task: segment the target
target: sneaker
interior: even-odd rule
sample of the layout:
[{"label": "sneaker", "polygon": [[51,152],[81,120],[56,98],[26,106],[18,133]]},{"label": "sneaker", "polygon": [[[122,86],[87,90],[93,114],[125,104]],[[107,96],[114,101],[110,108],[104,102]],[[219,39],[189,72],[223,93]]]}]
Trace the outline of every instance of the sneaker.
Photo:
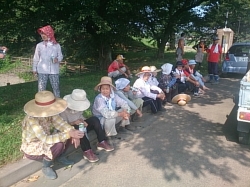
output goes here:
[{"label": "sneaker", "polygon": [[129,125],[125,125],[125,129],[129,130],[130,131],[135,131],[137,129],[133,126]]},{"label": "sneaker", "polygon": [[199,97],[199,93],[195,92],[193,95],[193,96],[198,97]]},{"label": "sneaker", "polygon": [[104,150],[108,152],[111,151],[115,150],[114,149],[111,145],[109,145],[107,141],[103,140],[102,142],[97,144],[97,149],[100,150]]},{"label": "sneaker", "polygon": [[166,102],[165,105],[166,106],[173,106],[170,102]]},{"label": "sneaker", "polygon": [[118,133],[122,133],[125,134],[123,133],[127,134],[131,134],[132,132],[128,130],[124,127],[120,126],[118,130]]},{"label": "sneaker", "polygon": [[212,85],[216,85],[220,83],[217,81],[211,83]]},{"label": "sneaker", "polygon": [[92,149],[88,149],[90,150],[84,151],[83,156],[84,159],[89,160],[87,161],[94,163],[92,162],[96,162],[100,160],[99,159],[93,152]]}]

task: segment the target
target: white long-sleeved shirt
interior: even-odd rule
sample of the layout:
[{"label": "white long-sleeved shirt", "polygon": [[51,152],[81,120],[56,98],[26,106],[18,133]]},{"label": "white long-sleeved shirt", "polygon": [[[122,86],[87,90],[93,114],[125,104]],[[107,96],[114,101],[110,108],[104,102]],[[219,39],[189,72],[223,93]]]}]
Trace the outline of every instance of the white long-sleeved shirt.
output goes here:
[{"label": "white long-sleeved shirt", "polygon": [[141,98],[146,97],[152,98],[152,99],[156,100],[157,94],[151,93],[150,91],[151,87],[152,86],[143,80],[144,79],[139,78],[134,82],[133,87],[138,88],[139,92],[138,90],[136,94],[137,96],[137,97]]},{"label": "white long-sleeved shirt", "polygon": [[[44,41],[37,44],[35,52],[33,59],[33,71],[42,74],[59,74],[59,67],[61,60],[62,62],[63,56],[61,51],[61,47],[58,43],[56,44],[52,44],[51,42],[47,42],[47,44],[46,46]],[[52,61],[52,57],[56,58],[58,59],[58,63],[53,63]]]}]

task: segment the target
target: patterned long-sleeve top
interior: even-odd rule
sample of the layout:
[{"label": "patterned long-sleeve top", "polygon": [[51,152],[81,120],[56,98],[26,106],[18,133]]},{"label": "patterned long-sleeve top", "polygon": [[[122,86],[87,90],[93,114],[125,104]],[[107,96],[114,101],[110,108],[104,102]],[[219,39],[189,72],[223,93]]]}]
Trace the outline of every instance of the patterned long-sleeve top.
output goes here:
[{"label": "patterned long-sleeve top", "polygon": [[121,90],[119,90],[115,92],[117,95],[123,99],[128,103],[129,107],[135,110],[137,110],[138,109],[134,103],[129,99],[132,99],[136,97],[131,98],[131,92],[133,91],[125,92]]},{"label": "patterned long-sleeve top", "polygon": [[70,138],[69,131],[75,128],[66,122],[58,115],[57,115],[50,117],[31,117],[27,115],[24,119],[22,125],[22,141],[21,150],[27,154],[30,155],[41,155],[43,154],[47,156],[52,159],[52,154],[50,149],[55,143],[64,142],[68,139]]},{"label": "patterned long-sleeve top", "polygon": [[174,86],[176,82],[176,78],[172,73],[170,74],[162,74],[162,76],[160,78],[159,83],[159,87],[162,89],[166,89],[168,87],[170,88]]},{"label": "patterned long-sleeve top", "polygon": [[[44,41],[39,43],[38,43],[36,47],[35,52],[33,59],[33,66],[32,68],[35,72],[43,74],[59,74],[59,67],[61,60],[62,62],[63,56],[61,51],[61,47],[58,43],[54,44],[50,42],[45,43]],[[53,63],[52,59],[53,57],[58,59],[58,63]]]}]

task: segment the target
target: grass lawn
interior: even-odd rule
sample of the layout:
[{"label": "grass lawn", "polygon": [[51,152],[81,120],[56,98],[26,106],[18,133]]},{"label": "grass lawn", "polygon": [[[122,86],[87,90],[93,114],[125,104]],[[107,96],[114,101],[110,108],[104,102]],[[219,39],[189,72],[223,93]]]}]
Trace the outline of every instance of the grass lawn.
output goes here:
[{"label": "grass lawn", "polygon": [[[8,163],[22,158],[22,154],[19,149],[21,144],[21,122],[24,116],[23,107],[25,103],[34,98],[34,96],[37,91],[37,81],[1,87],[0,88],[0,146],[0,167]],[[62,77],[60,78],[60,82],[61,98],[65,95],[70,94],[72,90],[77,88],[85,90],[90,101],[92,103],[97,92],[94,91],[94,87],[100,80],[101,76],[107,75],[107,71],[98,71],[94,72],[80,74],[74,74],[70,76]],[[154,65],[159,69],[163,63],[171,63],[175,64],[175,56],[174,51],[166,52],[164,59],[158,60],[154,57],[155,51],[154,49],[148,49],[148,50],[137,52],[125,52],[121,53],[126,57],[126,64],[131,67],[131,70],[135,70],[145,65]],[[194,52],[188,52],[185,54],[185,58],[190,59],[194,58]],[[86,111],[86,116],[90,116],[91,114],[90,110]],[[202,71],[202,72],[206,72],[206,65]],[[49,85],[48,90],[52,90]]]}]

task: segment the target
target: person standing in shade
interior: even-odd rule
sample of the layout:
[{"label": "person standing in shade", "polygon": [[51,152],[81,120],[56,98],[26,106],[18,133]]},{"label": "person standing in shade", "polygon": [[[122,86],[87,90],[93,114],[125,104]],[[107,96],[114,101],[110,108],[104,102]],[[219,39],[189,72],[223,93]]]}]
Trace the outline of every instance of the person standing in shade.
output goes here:
[{"label": "person standing in shade", "polygon": [[213,84],[218,84],[219,79],[218,70],[218,65],[220,58],[220,57],[222,53],[222,49],[220,45],[218,43],[219,39],[218,37],[214,37],[213,39],[213,43],[208,47],[207,52],[208,71],[209,77],[209,82]]},{"label": "person standing in shade", "polygon": [[197,64],[197,70],[200,70],[201,69],[201,65],[203,61],[204,55],[204,53],[207,49],[207,47],[204,42],[205,42],[204,39],[201,39],[200,42],[192,47],[195,51],[196,50],[195,60]]},{"label": "person standing in shade", "polygon": [[46,26],[38,29],[38,32],[41,36],[43,41],[37,44],[35,51],[35,53],[33,59],[33,74],[38,76],[38,91],[41,91],[46,90],[47,82],[49,78],[50,82],[50,83],[52,87],[55,97],[60,97],[59,80],[59,67],[61,60],[62,62],[63,57],[60,44],[58,44],[54,36],[54,32],[51,26],[49,25],[48,25]]},{"label": "person standing in shade", "polygon": [[176,61],[181,61],[183,58],[184,52],[185,40],[184,36],[185,38],[185,33],[181,33],[181,37],[180,37],[178,42],[178,46],[176,50]]}]

